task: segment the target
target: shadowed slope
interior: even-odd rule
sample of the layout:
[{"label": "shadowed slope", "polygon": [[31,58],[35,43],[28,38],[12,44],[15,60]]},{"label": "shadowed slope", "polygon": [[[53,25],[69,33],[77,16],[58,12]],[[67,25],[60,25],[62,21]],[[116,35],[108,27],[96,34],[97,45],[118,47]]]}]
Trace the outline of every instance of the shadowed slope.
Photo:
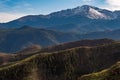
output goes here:
[{"label": "shadowed slope", "polygon": [[64,33],[56,31],[49,30],[43,29],[33,28],[28,26],[24,26],[24,27],[17,29],[16,29],[2,30],[4,31],[0,30],[0,51],[2,52],[11,53],[15,52],[19,50],[21,50],[32,45],[37,45],[35,44],[42,46],[40,47],[45,47],[59,44],[64,42],[75,41],[73,40],[78,40],[78,36],[77,36],[73,34]]},{"label": "shadowed slope", "polygon": [[97,73],[93,73],[91,74],[85,75],[78,79],[79,80],[120,80],[120,62],[117,63],[111,67],[102,71]]},{"label": "shadowed slope", "polygon": [[6,54],[3,58],[1,55],[1,58],[0,58],[2,62],[3,63],[0,63],[1,64],[3,65],[4,62],[9,64],[10,61],[10,63],[13,62],[18,61],[28,57],[35,54],[39,53],[50,52],[54,52],[58,51],[65,50],[69,49],[74,48],[85,46],[94,47],[100,45],[107,45],[112,44],[117,42],[110,39],[97,39],[99,40],[95,39],[97,40],[84,40],[72,42],[62,44],[54,46],[52,46],[45,48],[41,48],[41,46],[37,45],[33,45],[17,52],[11,55],[10,54]]},{"label": "shadowed slope", "polygon": [[41,80],[75,80],[82,75],[94,72],[96,72],[109,67],[114,64],[118,61],[120,60],[120,43],[116,43],[114,44],[101,46],[95,47],[82,47],[74,48],[57,52],[53,53],[49,53],[39,54],[39,51],[37,54],[27,58],[21,61],[19,61],[14,64],[4,67],[0,69],[0,80],[38,80],[36,79]]}]

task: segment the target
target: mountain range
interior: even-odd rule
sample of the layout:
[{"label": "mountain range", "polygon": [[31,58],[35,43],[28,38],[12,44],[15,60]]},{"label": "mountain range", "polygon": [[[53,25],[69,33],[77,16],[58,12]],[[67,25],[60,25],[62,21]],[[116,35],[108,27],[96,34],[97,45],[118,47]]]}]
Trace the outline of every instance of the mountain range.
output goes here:
[{"label": "mountain range", "polygon": [[[100,40],[89,40],[85,41],[71,42],[76,44],[76,47],[74,44],[73,46],[69,43],[63,45],[58,49],[60,50],[56,50],[56,47],[48,48],[48,50],[43,48],[43,50],[34,47],[34,51],[29,50],[31,51],[28,52],[28,49],[25,49],[22,54],[21,53],[17,54],[5,55],[5,53],[3,58],[4,62],[5,60],[7,61],[7,58],[11,57],[13,59],[14,57],[14,62],[6,62],[6,64],[0,66],[0,80],[107,80],[119,80],[120,78],[120,72],[119,74],[120,68],[120,63],[119,65],[120,57],[120,43],[117,41],[116,41],[104,39]],[[87,43],[81,46],[82,42],[86,42]],[[22,59],[21,59],[17,61],[16,59],[21,57]],[[23,58],[23,56],[20,55],[23,55],[25,56],[25,54],[28,56]],[[103,70],[104,68],[104,71],[97,73],[96,72]],[[29,55],[27,54],[32,54],[30,53],[32,52],[33,55]],[[69,45],[71,45],[72,47],[70,49]],[[94,43],[94,46],[90,46],[93,45]],[[113,66],[110,68],[108,67]],[[115,63],[118,62],[117,64]],[[36,52],[35,50],[36,48]]]},{"label": "mountain range", "polygon": [[76,34],[85,33],[100,31],[112,30],[119,29],[120,23],[119,24],[120,20],[120,11],[110,11],[105,9],[101,9],[93,6],[87,5],[82,5],[84,6],[73,8],[74,9],[69,9],[56,12],[50,13],[52,14],[44,15],[31,15],[25,16],[15,20],[11,21],[7,23],[1,23],[0,26],[2,28],[19,28],[25,25],[39,28],[44,28],[54,30],[65,32],[78,33]]},{"label": "mountain range", "polygon": [[0,65],[4,65],[8,63],[11,63],[15,61],[18,61],[31,56],[37,54],[37,52],[41,53],[50,52],[62,51],[63,50],[70,49],[78,47],[85,47],[83,46],[94,47],[99,45],[103,45],[107,44],[105,45],[116,43],[116,41],[109,39],[96,39],[94,40],[83,40],[71,42],[69,42],[57,45],[51,46],[44,48],[39,45],[32,45],[16,52],[14,53],[9,54],[7,53],[0,53]]},{"label": "mountain range", "polygon": [[82,5],[84,6],[73,8],[74,9],[69,9],[56,12],[46,15],[31,15],[23,17],[7,23],[1,23],[0,26],[1,27],[0,32],[0,52],[11,53],[21,50],[27,47],[29,47],[33,45],[38,45],[42,47],[46,47],[60,44],[61,43],[69,42],[73,41],[89,39],[100,39],[105,38],[117,40],[120,40],[120,35],[119,37],[120,31],[120,11],[110,11],[105,9],[101,9],[93,6],[87,5]]},{"label": "mountain range", "polygon": [[23,27],[15,29],[1,29],[0,32],[0,52],[11,53],[15,53],[15,52],[26,48],[34,45],[38,45],[44,48],[45,47],[51,46],[58,45],[62,43],[70,42],[74,41],[90,39],[101,39],[106,38],[116,40],[120,40],[120,35],[119,37],[120,31],[120,30],[107,31],[95,32],[90,33],[86,34],[80,34],[80,35],[72,33],[68,33],[60,32],[52,30],[43,29],[30,27],[28,26],[23,26]]},{"label": "mountain range", "polygon": [[5,52],[9,53],[19,51],[17,50],[21,50],[27,47],[29,47],[33,45],[40,45],[41,47],[45,47],[55,45],[62,43],[68,42],[72,41],[79,40],[78,36],[77,35],[65,33],[56,31],[49,30],[43,29],[34,28],[27,26],[23,26],[23,27],[16,29],[9,29],[5,30],[7,29],[3,30],[5,29],[0,30],[0,50],[1,52]]},{"label": "mountain range", "polygon": [[93,6],[87,5],[83,5],[83,6],[56,12],[46,15],[31,15],[27,16],[11,21],[7,23],[0,23],[0,80],[120,80],[120,24],[120,11],[110,11],[105,9],[101,9]]}]

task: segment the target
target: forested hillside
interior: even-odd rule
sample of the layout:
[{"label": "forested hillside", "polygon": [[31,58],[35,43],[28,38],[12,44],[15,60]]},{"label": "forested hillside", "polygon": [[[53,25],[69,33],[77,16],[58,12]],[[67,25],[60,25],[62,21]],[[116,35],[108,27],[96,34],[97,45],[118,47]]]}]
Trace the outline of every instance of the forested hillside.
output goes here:
[{"label": "forested hillside", "polygon": [[0,68],[0,80],[77,80],[80,76],[94,72],[100,71],[109,67],[114,64],[118,61],[120,60],[120,43],[117,42],[117,43],[102,45],[94,47],[88,47],[86,46],[69,49],[53,52],[43,52],[41,55],[41,52],[38,52],[33,55],[29,57],[19,61],[5,66]]}]

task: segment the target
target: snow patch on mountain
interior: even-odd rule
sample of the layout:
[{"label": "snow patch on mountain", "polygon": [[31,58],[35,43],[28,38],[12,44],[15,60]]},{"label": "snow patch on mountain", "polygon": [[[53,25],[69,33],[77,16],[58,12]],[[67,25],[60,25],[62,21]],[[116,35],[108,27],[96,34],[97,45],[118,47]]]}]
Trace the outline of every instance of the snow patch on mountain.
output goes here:
[{"label": "snow patch on mountain", "polygon": [[100,12],[92,8],[90,8],[87,16],[88,17],[92,19],[103,19],[101,18],[107,19],[107,16]]}]

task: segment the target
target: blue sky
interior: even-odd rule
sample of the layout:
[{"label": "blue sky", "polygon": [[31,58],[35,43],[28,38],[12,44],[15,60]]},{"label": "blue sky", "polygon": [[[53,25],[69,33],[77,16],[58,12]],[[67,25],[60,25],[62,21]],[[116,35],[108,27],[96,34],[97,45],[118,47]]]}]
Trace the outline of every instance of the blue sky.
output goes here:
[{"label": "blue sky", "polygon": [[119,9],[120,11],[120,0],[0,0],[0,22],[7,22],[14,19],[18,18],[22,16],[28,15],[49,14],[49,13],[65,9],[69,8],[73,8],[79,6],[88,4],[87,5],[97,6],[95,7],[105,8],[113,10],[117,9],[115,10],[118,10]]},{"label": "blue sky", "polygon": [[64,9],[71,8],[87,4],[97,6],[101,6],[99,5],[105,1],[103,0],[98,0],[100,1],[96,0],[92,1],[94,0],[0,0],[0,4],[2,4],[1,7],[0,12],[3,12],[14,13],[12,12],[17,13],[25,13],[30,14],[28,13],[33,14],[45,14],[56,11]]}]

